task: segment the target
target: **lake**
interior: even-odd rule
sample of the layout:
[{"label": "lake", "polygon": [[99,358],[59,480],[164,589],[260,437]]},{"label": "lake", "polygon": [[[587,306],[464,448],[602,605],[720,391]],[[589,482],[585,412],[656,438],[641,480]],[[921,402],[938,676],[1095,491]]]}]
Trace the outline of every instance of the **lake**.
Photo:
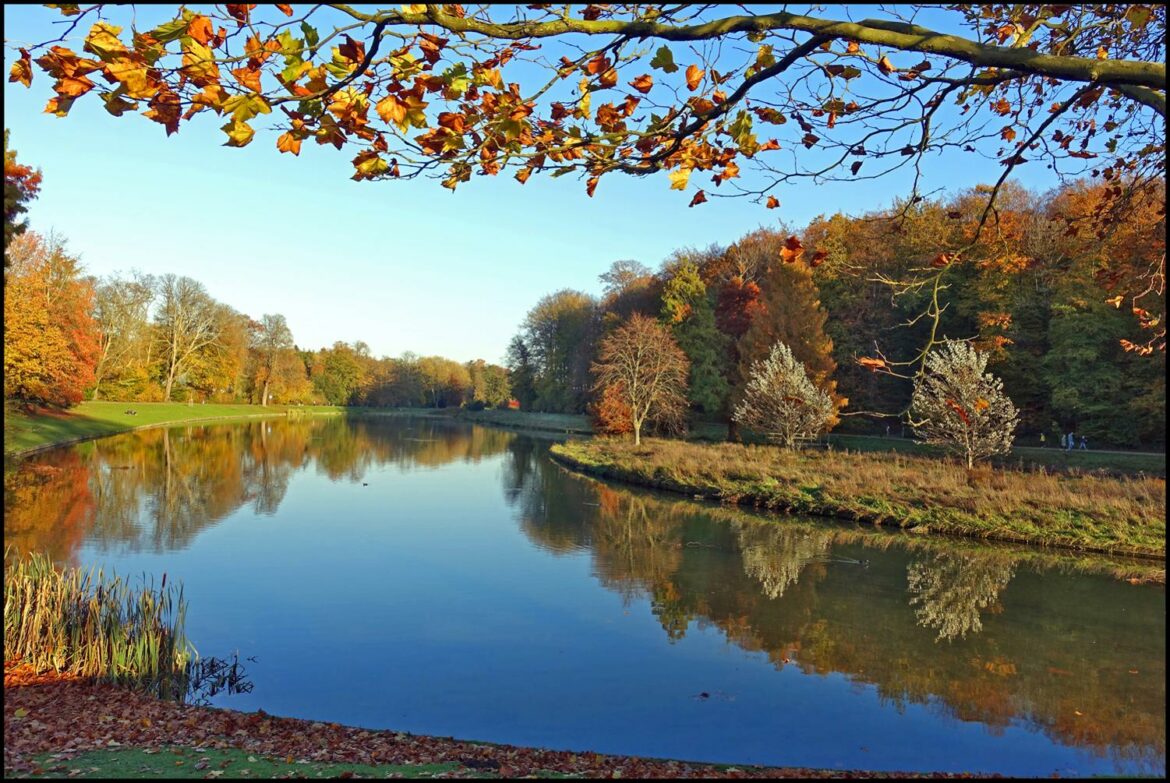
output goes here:
[{"label": "lake", "polygon": [[1165,591],[1163,586],[1129,583],[1110,574],[1126,562],[745,512],[577,476],[549,460],[549,438],[434,418],[387,416],[281,419],[139,431],[44,452],[5,472],[5,545],[48,552],[57,562],[182,581],[188,603],[186,633],[203,656],[241,655],[254,688],[250,693],[214,696],[211,703],[234,709],[461,739],[710,762],[853,769],[994,772],[1021,776],[1165,773]]}]

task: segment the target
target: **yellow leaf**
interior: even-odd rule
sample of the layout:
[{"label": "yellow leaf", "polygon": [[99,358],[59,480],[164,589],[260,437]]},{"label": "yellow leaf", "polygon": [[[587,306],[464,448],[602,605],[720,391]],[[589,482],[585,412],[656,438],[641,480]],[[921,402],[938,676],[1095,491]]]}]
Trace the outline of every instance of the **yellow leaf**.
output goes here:
[{"label": "yellow leaf", "polygon": [[686,189],[691,171],[691,169],[680,169],[669,173],[669,177],[671,182],[671,189],[682,190]]},{"label": "yellow leaf", "polygon": [[223,146],[236,147],[244,147],[251,141],[254,135],[254,129],[250,127],[247,123],[234,118],[232,121],[226,124],[221,129],[228,135],[229,141]]}]

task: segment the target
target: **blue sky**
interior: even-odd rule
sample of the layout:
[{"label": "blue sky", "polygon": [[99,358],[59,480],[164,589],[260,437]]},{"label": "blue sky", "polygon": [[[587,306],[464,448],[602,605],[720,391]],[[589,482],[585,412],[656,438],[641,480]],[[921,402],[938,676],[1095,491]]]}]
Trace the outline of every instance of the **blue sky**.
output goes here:
[{"label": "blue sky", "polygon": [[[759,226],[802,226],[818,214],[859,213],[882,207],[908,190],[909,177],[900,173],[872,182],[789,185],[778,192],[783,207],[772,211],[740,199],[716,199],[690,210],[690,193],[671,192],[665,173],[639,179],[612,175],[603,178],[593,199],[586,197],[583,180],[534,176],[523,186],[509,176],[475,178],[452,193],[433,180],[352,182],[351,152],[305,142],[299,159],[276,152],[274,134],[260,130],[246,149],[223,148],[222,119],[201,115],[168,139],[161,126],[137,115],[111,118],[93,95],[77,102],[67,119],[43,113],[52,82],[38,70],[31,89],[5,82],[4,121],[21,162],[39,167],[45,175],[40,197],[29,208],[32,229],[60,233],[91,275],[103,276],[119,270],[184,274],[203,282],[213,297],[258,319],[264,313],[284,313],[300,346],[315,349],[340,341],[365,340],[374,355],[436,354],[462,361],[478,358],[499,362],[526,312],[544,295],[566,287],[599,294],[599,276],[617,259],[634,259],[654,268],[676,248],[728,243]],[[40,7],[5,6],[5,73],[14,59],[8,45],[55,38],[58,12]],[[927,188],[960,189],[998,176],[999,168],[979,157],[932,158]],[[1023,184],[1043,188],[1051,182],[1023,180]]]}]

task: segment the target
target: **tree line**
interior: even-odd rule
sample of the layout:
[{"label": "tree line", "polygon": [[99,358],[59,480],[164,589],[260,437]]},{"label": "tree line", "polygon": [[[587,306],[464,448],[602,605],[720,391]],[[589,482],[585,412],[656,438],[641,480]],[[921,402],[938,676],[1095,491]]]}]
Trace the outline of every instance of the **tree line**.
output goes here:
[{"label": "tree line", "polygon": [[[1088,225],[1106,196],[1104,186],[1077,182],[1040,194],[1009,183],[1001,189],[994,231],[980,233],[982,186],[934,199],[906,199],[862,216],[818,216],[801,230],[759,228],[726,245],[678,249],[654,271],[634,260],[616,261],[601,278],[601,296],[568,289],[546,295],[528,312],[507,353],[514,394],[524,409],[591,414],[602,431],[632,432],[628,400],[597,380],[609,363],[598,359],[626,334],[618,331],[640,317],[655,319],[685,356],[689,418],[724,420],[732,427],[753,367],[767,359],[775,344],[783,343],[832,403],[831,423],[853,431],[900,433],[912,402],[913,380],[925,367],[928,354],[948,340],[968,340],[982,353],[1020,413],[1019,434],[1033,439],[1073,430],[1102,445],[1150,446],[1164,444],[1165,351],[1142,350],[1128,339],[1156,323],[1157,316],[1114,292],[1118,278],[1161,263],[1165,252],[1165,214],[1161,197],[1144,201],[1133,219],[1102,236],[1077,228]],[[957,243],[966,235],[970,249],[960,257],[933,253],[941,236]],[[1164,292],[1156,292],[1145,305],[1160,313],[1164,308]],[[678,417],[670,414],[656,423],[660,430],[678,429]]]},{"label": "tree line", "polygon": [[437,356],[373,357],[364,342],[344,343],[314,351],[298,348],[284,315],[267,313],[256,319],[215,300],[198,280],[178,275],[116,274],[96,279],[87,275],[59,237],[43,237],[30,230],[15,238],[8,246],[5,306],[5,399],[67,407],[84,400],[227,402],[435,407],[506,404],[510,396],[506,369],[480,360],[464,363]]}]

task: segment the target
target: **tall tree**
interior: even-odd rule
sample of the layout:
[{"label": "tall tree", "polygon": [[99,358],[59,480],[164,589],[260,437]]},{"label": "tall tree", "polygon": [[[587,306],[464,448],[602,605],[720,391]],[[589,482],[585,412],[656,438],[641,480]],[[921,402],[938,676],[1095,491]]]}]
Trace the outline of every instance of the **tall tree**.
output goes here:
[{"label": "tall tree", "polygon": [[[9,147],[9,130],[5,127],[4,134],[4,240],[6,248],[12,240],[27,229],[27,220],[21,219],[21,215],[27,211],[27,203],[37,197],[42,177],[40,171],[17,162],[16,151]],[[6,270],[9,263],[6,256],[5,265]]]},{"label": "tall tree", "polygon": [[688,398],[692,406],[706,414],[713,414],[724,410],[729,389],[725,376],[728,339],[717,328],[714,310],[696,264],[687,259],[673,268],[673,273],[665,284],[662,299],[662,317],[690,362]]},{"label": "tall tree", "polygon": [[293,336],[284,316],[280,314],[264,314],[254,332],[252,348],[255,355],[254,382],[260,391],[260,401],[262,406],[266,406],[274,385],[281,390],[299,380],[299,376],[303,376],[303,368],[296,356]]},{"label": "tall tree", "polygon": [[685,414],[688,360],[668,331],[654,320],[637,314],[601,341],[598,358],[592,369],[596,377],[595,390],[602,392],[608,388],[613,388],[629,407],[635,442],[639,445],[642,428],[648,420],[676,420]]},{"label": "tall tree", "polygon": [[530,350],[522,335],[514,336],[509,344],[506,359],[506,363],[511,377],[511,395],[519,403],[522,409],[527,410],[533,407],[536,397],[536,370]]},{"label": "tall tree", "polygon": [[100,331],[99,353],[96,366],[92,399],[97,400],[103,391],[102,386],[133,372],[135,363],[144,355],[144,344],[150,340],[149,310],[155,298],[155,282],[152,276],[134,272],[128,279],[116,274],[101,281],[96,288],[94,315]]},{"label": "tall tree", "polygon": [[158,279],[158,294],[159,302],[155,317],[155,321],[162,359],[164,386],[164,400],[170,400],[176,379],[193,364],[200,351],[214,345],[220,338],[224,323],[221,312],[217,309],[215,300],[207,293],[203,285],[189,277],[166,274]]},{"label": "tall tree", "polygon": [[835,413],[829,424],[830,428],[838,421],[835,414],[847,401],[836,393],[836,382],[833,376],[836,369],[832,342],[825,332],[827,313],[821,308],[817,289],[810,266],[795,248],[798,243],[793,236],[786,239],[775,233],[770,239],[774,252],[766,271],[760,309],[739,341],[738,350],[740,392],[748,379],[751,365],[767,357],[776,343],[782,343],[788,347],[797,361],[803,365],[814,385],[828,393],[833,400]]},{"label": "tall tree", "polygon": [[79,261],[69,254],[60,240],[52,236],[46,240],[34,233],[28,232],[17,237],[7,248],[7,257],[11,260],[10,279],[4,297],[4,396],[8,398],[60,406],[74,405],[82,400],[84,392],[93,382],[93,371],[97,360],[99,331],[92,317],[93,297],[92,279],[82,276]]}]

